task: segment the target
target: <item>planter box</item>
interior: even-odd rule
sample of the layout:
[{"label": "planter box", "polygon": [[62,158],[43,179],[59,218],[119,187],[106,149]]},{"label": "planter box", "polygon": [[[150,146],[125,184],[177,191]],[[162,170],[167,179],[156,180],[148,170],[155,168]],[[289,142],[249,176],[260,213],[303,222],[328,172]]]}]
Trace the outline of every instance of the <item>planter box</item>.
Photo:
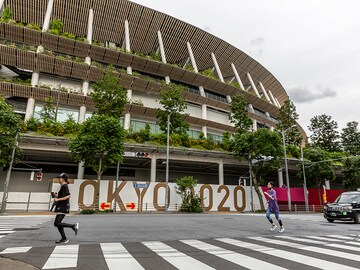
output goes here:
[{"label": "planter box", "polygon": [[5,24],[0,22],[0,38],[5,38],[5,31],[4,29],[5,25],[4,27]]},{"label": "planter box", "polygon": [[58,41],[59,37],[51,34],[49,33],[42,33],[42,45],[45,49],[50,50],[52,50],[57,51],[58,47]]},{"label": "planter box", "polygon": [[88,80],[94,82],[99,81],[102,77],[103,76],[102,72],[99,68],[92,66],[90,66],[90,72],[88,74]]},{"label": "planter box", "polygon": [[24,43],[37,47],[41,42],[41,32],[32,29],[24,28]]},{"label": "planter box", "polygon": [[37,58],[36,69],[42,72],[51,73],[51,75],[54,71],[54,67],[55,57],[53,57],[41,54],[37,54]]},{"label": "planter box", "polygon": [[18,51],[14,48],[12,48],[5,46],[0,46],[1,64],[6,65],[12,66],[16,66],[16,51]]},{"label": "planter box", "polygon": [[84,58],[88,56],[90,49],[90,45],[85,42],[77,41],[75,41],[74,46],[74,53],[75,55],[80,57],[84,57]]},{"label": "planter box", "polygon": [[135,77],[126,74],[122,74],[120,78],[121,85],[126,89],[129,89],[131,86],[133,82],[134,78]]},{"label": "planter box", "polygon": [[12,94],[12,84],[10,83],[4,82],[0,82],[0,93],[5,96],[11,96]]},{"label": "planter box", "polygon": [[3,26],[5,26],[5,38],[10,41],[14,42],[18,42],[23,43],[24,33],[24,28],[11,24],[7,23]]},{"label": "planter box", "polygon": [[50,96],[50,94],[51,90],[49,89],[44,88],[32,87],[32,90],[33,98],[37,100],[44,100]]},{"label": "planter box", "polygon": [[32,96],[32,87],[30,86],[19,85],[13,84],[13,95],[19,97],[23,97],[28,98]]},{"label": "planter box", "polygon": [[105,53],[105,48],[103,47],[92,45],[91,44],[90,52],[90,56],[93,60],[98,61],[103,61]]},{"label": "planter box", "polygon": [[117,64],[123,67],[129,67],[131,64],[133,57],[134,56],[129,54],[123,53],[118,53],[120,54],[118,60],[117,59]]},{"label": "planter box", "polygon": [[120,54],[118,53],[120,52],[110,49],[106,49],[105,56],[104,55],[104,60],[108,63],[115,65],[117,64],[117,60],[118,60]]},{"label": "planter box", "polygon": [[60,52],[67,54],[73,54],[74,48],[75,40],[70,39],[62,37],[59,37],[58,50]]},{"label": "planter box", "polygon": [[55,61],[55,67],[54,72],[59,75],[62,76],[69,77],[71,72],[72,62],[70,61],[65,60],[56,58]]},{"label": "planter box", "polygon": [[72,70],[71,73],[71,77],[73,78],[85,80],[87,79],[89,68],[90,70],[90,66],[86,64],[79,63],[73,62]]},{"label": "planter box", "polygon": [[16,66],[21,68],[31,70],[35,70],[35,56],[36,56],[35,52],[33,52],[17,50],[17,64]]},{"label": "planter box", "polygon": [[131,84],[131,89],[136,91],[145,92],[146,86],[147,88],[148,81],[145,80],[140,78],[135,78],[135,81],[134,79],[132,86]]}]

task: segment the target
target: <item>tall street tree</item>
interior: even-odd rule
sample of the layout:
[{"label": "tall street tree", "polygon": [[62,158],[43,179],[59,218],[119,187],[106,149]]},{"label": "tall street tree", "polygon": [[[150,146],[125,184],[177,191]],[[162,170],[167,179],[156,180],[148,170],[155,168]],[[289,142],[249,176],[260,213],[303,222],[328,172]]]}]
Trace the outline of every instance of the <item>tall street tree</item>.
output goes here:
[{"label": "tall street tree", "polygon": [[0,167],[8,167],[10,163],[13,149],[15,145],[16,147],[15,163],[17,161],[21,152],[17,146],[16,134],[20,131],[21,123],[21,119],[19,115],[15,114],[11,106],[5,100],[1,95],[0,97]]},{"label": "tall street tree", "polygon": [[157,122],[161,129],[165,134],[167,131],[167,118],[170,113],[170,134],[174,133],[181,134],[185,133],[189,128],[189,124],[184,120],[188,115],[183,113],[187,106],[183,94],[183,90],[184,90],[182,86],[171,83],[167,89],[160,90],[160,96],[161,98],[159,102],[163,107],[161,110],[160,108],[156,109],[156,116],[158,120]]},{"label": "tall street tree", "polygon": [[253,123],[252,119],[249,117],[248,112],[248,103],[246,99],[243,95],[238,94],[238,95],[233,96],[232,99],[230,107],[230,112],[229,117],[231,121],[231,123],[233,123],[237,129],[237,133],[243,133],[249,131],[249,130]]},{"label": "tall street tree", "polygon": [[124,147],[125,132],[120,122],[120,117],[123,115],[124,107],[127,101],[126,92],[120,85],[118,76],[115,75],[113,67],[108,67],[104,72],[102,79],[93,86],[94,91],[92,97],[98,112],[85,121],[81,126],[79,131],[74,137],[69,140],[69,148],[73,159],[77,162],[84,162],[84,166],[92,168],[97,174],[97,185],[96,198],[97,208],[99,205],[99,197],[101,176],[106,169],[111,165],[123,161]]},{"label": "tall street tree", "polygon": [[[254,132],[236,133],[233,145],[233,152],[238,160],[246,160],[252,169],[252,178],[254,187],[259,199],[261,210],[265,210],[264,204],[261,192],[259,188],[259,184],[258,177],[266,171],[279,168],[281,164],[283,151],[281,138],[279,133],[271,131],[265,128],[261,128]],[[271,160],[262,160],[261,156],[271,157]],[[257,160],[257,164],[252,164],[252,160]]]},{"label": "tall street tree", "polygon": [[300,132],[297,128],[293,128],[289,129],[290,127],[294,126],[298,122],[295,122],[299,119],[299,115],[296,111],[296,107],[292,101],[288,99],[280,109],[277,118],[279,122],[276,128],[278,131],[282,131],[288,129],[287,133],[285,138],[287,146],[288,145],[293,145],[297,146],[301,144],[302,138],[302,136]]},{"label": "tall street tree", "polygon": [[[316,187],[319,189],[318,196],[319,194],[319,199],[321,202],[320,189],[325,183],[325,179],[331,181],[335,179],[335,174],[333,166],[330,160],[330,156],[328,152],[319,148],[309,147],[304,149],[305,170],[305,174],[307,181],[309,187]],[[303,177],[303,172],[301,168],[301,164],[299,164],[299,170],[298,177],[302,179]]]},{"label": "tall street tree", "polygon": [[355,156],[357,157],[350,157],[344,160],[343,163],[342,174],[344,175],[345,179],[343,184],[347,187],[352,188],[350,189],[355,189],[360,187],[360,156]]},{"label": "tall street tree", "polygon": [[331,116],[324,114],[313,117],[310,121],[311,123],[309,127],[309,131],[312,132],[310,136],[312,146],[320,148],[327,151],[334,152],[340,150],[339,140],[340,136],[337,130],[338,126],[337,122],[333,120]]},{"label": "tall street tree", "polygon": [[354,121],[347,123],[346,127],[342,129],[341,137],[341,141],[343,150],[350,153],[354,155],[359,155],[360,153],[360,132],[358,128],[358,122]]}]

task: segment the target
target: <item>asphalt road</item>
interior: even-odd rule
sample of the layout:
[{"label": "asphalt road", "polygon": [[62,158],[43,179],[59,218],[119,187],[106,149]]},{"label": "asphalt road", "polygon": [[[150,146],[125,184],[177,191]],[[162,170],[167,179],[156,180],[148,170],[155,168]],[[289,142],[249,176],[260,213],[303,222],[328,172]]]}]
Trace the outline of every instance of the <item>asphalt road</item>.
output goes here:
[{"label": "asphalt road", "polygon": [[65,230],[70,241],[67,245],[56,246],[54,242],[60,238],[52,220],[54,216],[34,217],[0,217],[0,256],[22,261],[42,269],[175,269],[264,269],[269,267],[277,269],[360,269],[360,226],[352,223],[329,223],[319,214],[281,214],[286,230],[282,235],[277,231],[270,231],[269,223],[263,214],[108,214],[104,215],[91,215],[69,216],[63,221],[69,223],[80,222],[80,232],[76,237],[71,229]]}]

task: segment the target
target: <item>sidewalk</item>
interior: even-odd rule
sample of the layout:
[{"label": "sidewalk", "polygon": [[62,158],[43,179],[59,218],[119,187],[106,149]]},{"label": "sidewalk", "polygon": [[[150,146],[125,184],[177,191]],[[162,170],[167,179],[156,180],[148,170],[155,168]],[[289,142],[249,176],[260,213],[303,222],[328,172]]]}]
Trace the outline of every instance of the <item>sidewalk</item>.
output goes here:
[{"label": "sidewalk", "polygon": [[6,258],[0,256],[0,269],[13,270],[39,270],[39,268],[37,268],[29,264],[28,264],[18,261],[13,260]]}]

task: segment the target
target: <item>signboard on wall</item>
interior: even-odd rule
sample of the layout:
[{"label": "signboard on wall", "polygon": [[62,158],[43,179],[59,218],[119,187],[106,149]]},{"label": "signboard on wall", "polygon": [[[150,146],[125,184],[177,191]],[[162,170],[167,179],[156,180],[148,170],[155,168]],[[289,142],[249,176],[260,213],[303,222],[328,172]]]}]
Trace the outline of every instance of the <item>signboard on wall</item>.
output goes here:
[{"label": "signboard on wall", "polygon": [[[117,209],[124,212],[131,210],[126,205],[133,202],[139,203],[136,207],[151,209],[154,211],[165,211],[165,188],[166,186],[164,182],[146,182],[146,187],[142,189],[138,188],[140,185],[137,181],[119,181],[117,188],[115,185],[116,182],[112,180],[102,180],[100,186],[100,202],[112,202],[116,199]],[[250,201],[250,187],[233,185],[222,185],[198,184],[194,189],[197,194],[202,198],[205,211],[235,211],[239,212],[251,210]],[[71,207],[71,211],[76,211],[87,208],[95,207],[96,201],[96,194],[97,182],[93,180],[74,180],[73,184],[69,185],[71,196],[70,203]],[[168,199],[170,208],[174,209],[175,204],[180,207],[181,203],[181,197],[175,191],[176,183],[169,183],[169,190]],[[253,190],[254,204],[255,206],[259,204],[256,193]],[[60,185],[54,182],[53,191],[59,190]],[[141,184],[145,186],[144,181]]]}]

